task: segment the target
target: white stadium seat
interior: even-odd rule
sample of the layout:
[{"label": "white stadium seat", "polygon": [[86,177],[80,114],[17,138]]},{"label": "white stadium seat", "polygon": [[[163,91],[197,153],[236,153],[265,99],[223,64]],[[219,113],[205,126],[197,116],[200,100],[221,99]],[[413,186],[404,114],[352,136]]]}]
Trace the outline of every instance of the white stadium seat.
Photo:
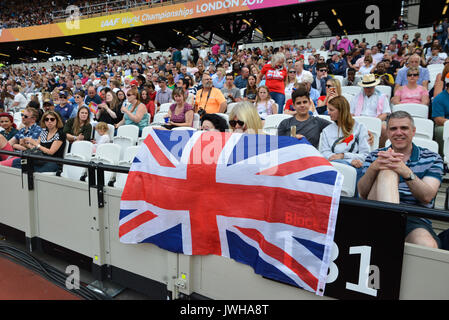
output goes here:
[{"label": "white stadium seat", "polygon": [[432,140],[433,139],[434,129],[434,123],[433,121],[429,119],[419,118],[414,118],[414,122],[416,129],[415,137],[424,138]]},{"label": "white stadium seat", "polygon": [[444,161],[447,165],[449,162],[449,121],[445,121],[447,122],[444,122],[443,133],[443,138],[444,144],[443,151],[444,157]]},{"label": "white stadium seat", "polygon": [[428,105],[410,103],[406,103],[404,104],[397,104],[392,106],[392,112],[401,111],[405,111],[409,113],[412,117],[416,117],[428,119]]},{"label": "white stadium seat", "polygon": [[392,89],[390,86],[382,85],[377,85],[375,89],[379,91],[383,94],[387,95],[389,100],[391,99]]},{"label": "white stadium seat", "polygon": [[382,121],[378,118],[374,117],[360,116],[355,116],[354,118],[357,122],[362,123],[366,126],[367,130],[371,132],[373,134],[374,138],[374,142],[372,146],[370,146],[372,151],[378,148],[379,146],[379,140],[381,135]]},{"label": "white stadium seat", "polygon": [[[118,165],[120,158],[121,152],[122,154],[120,145],[112,143],[104,143],[106,144],[101,144],[97,146],[95,157],[91,158],[93,162],[106,164],[113,165]],[[108,171],[104,171],[104,181],[106,185],[113,179],[115,173]]]},{"label": "white stadium seat", "polygon": [[182,126],[184,127],[176,127],[170,130],[174,131],[172,130],[177,131],[188,130],[192,131],[196,131],[198,130],[192,127],[186,127]]},{"label": "white stadium seat", "polygon": [[140,138],[138,138],[138,142],[137,144],[139,145],[145,140],[149,133],[152,127],[153,126],[148,126],[143,128],[142,133]]},{"label": "white stadium seat", "polygon": [[343,95],[343,93],[346,93],[354,96],[359,94],[361,92],[362,88],[363,87],[355,86],[342,86],[341,90]]},{"label": "white stadium seat", "polygon": [[279,125],[282,121],[291,117],[293,117],[291,115],[283,114],[272,114],[274,115],[269,115],[266,117],[264,125],[263,130],[266,134],[277,135],[277,129]]},{"label": "white stadium seat", "polygon": [[163,103],[165,104],[161,104],[159,108],[157,113],[166,113],[168,112],[170,107],[173,104],[171,103]]},{"label": "white stadium seat", "polygon": [[[129,147],[125,150],[123,160],[120,160],[118,164],[120,166],[131,167],[133,161],[137,153],[140,148],[139,146],[133,146]],[[116,180],[114,184],[114,187],[122,189],[124,188],[128,174],[122,173],[117,173],[116,178]]]},{"label": "white stadium seat", "polygon": [[[64,158],[67,159],[82,161],[90,162],[92,158],[93,150],[93,144],[88,141],[76,141],[72,144],[70,153],[67,153]],[[72,179],[78,180],[88,172],[85,168],[66,165],[64,165],[63,170],[61,176]]]},{"label": "white stadium seat", "polygon": [[341,194],[342,196],[353,197],[355,193],[357,176],[357,172],[355,168],[349,165],[344,164],[336,162],[331,162],[331,163],[335,169],[339,171],[343,176],[344,178],[342,186]]}]

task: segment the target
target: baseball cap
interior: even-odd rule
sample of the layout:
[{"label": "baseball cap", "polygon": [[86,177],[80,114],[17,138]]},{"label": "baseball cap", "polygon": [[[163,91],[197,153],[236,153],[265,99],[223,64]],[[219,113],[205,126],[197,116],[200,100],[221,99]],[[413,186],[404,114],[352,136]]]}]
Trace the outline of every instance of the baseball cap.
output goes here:
[{"label": "baseball cap", "polygon": [[59,91],[59,96],[62,97],[62,96],[67,97],[68,96],[66,92],[65,91],[61,91],[60,93]]},{"label": "baseball cap", "polygon": [[136,80],[132,80],[130,83],[130,85],[134,85],[138,86],[138,82]]},{"label": "baseball cap", "polygon": [[160,76],[158,79],[158,82],[167,82],[167,79],[164,77]]},{"label": "baseball cap", "polygon": [[48,99],[44,99],[43,104],[44,105],[53,105],[53,101],[52,100],[47,98]]}]

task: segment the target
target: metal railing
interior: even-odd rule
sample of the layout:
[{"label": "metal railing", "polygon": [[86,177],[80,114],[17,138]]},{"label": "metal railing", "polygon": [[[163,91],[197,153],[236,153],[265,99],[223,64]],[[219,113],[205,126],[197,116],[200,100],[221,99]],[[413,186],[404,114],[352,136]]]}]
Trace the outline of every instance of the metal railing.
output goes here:
[{"label": "metal railing", "polygon": [[[97,188],[98,200],[98,208],[104,207],[104,189],[105,185],[104,176],[105,171],[117,173],[129,173],[129,167],[117,166],[93,162],[88,162],[44,156],[26,154],[22,152],[13,152],[0,150],[0,154],[3,154],[22,158],[22,174],[27,174],[28,178],[28,190],[34,190],[34,161],[38,160],[52,162],[62,165],[68,165],[86,168],[88,172],[88,181],[89,187]],[[440,221],[449,222],[448,201],[448,192],[446,192],[445,206],[445,210],[427,208],[423,207],[404,204],[397,204],[341,196],[340,200],[340,204],[347,206],[356,206],[362,208],[376,208],[393,212],[393,214],[402,214],[409,216],[431,219]]]}]

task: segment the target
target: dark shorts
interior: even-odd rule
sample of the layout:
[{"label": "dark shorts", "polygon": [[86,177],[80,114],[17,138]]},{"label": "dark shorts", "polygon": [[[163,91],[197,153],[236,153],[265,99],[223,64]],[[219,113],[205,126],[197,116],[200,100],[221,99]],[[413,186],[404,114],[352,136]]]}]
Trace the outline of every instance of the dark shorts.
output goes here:
[{"label": "dark shorts", "polygon": [[416,217],[408,217],[407,220],[405,232],[405,237],[412,231],[418,228],[422,228],[428,231],[432,236],[436,242],[438,246],[438,248],[441,248],[441,241],[440,239],[434,231],[432,227],[432,225],[421,219]]}]

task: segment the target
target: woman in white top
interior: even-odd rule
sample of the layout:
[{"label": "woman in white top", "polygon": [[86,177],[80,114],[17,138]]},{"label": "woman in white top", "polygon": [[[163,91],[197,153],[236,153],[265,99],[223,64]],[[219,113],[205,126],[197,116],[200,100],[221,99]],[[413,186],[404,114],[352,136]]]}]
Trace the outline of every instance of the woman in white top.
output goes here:
[{"label": "woman in white top", "polygon": [[273,99],[271,99],[269,92],[269,90],[267,86],[260,86],[257,91],[257,94],[255,104],[258,113],[261,119],[262,120],[266,120],[265,119],[268,115],[277,114],[278,106]]},{"label": "woman in white top", "polygon": [[373,60],[372,56],[369,55],[364,58],[364,65],[359,69],[359,73],[363,76],[363,75],[370,74],[373,69],[375,66],[374,62],[373,64]]},{"label": "woman in white top", "polygon": [[328,111],[333,123],[327,126],[322,132],[320,138],[320,151],[326,159],[350,165],[356,168],[358,172],[362,169],[363,163],[366,157],[370,152],[370,147],[368,141],[368,131],[364,124],[356,122],[350,113],[350,107],[348,102],[343,96],[338,96],[329,100],[328,105]]},{"label": "woman in white top", "polygon": [[292,68],[288,70],[287,81],[287,83],[285,87],[285,99],[286,101],[290,99],[291,99],[292,92],[294,89],[296,83],[297,85],[296,70],[293,68]]}]

